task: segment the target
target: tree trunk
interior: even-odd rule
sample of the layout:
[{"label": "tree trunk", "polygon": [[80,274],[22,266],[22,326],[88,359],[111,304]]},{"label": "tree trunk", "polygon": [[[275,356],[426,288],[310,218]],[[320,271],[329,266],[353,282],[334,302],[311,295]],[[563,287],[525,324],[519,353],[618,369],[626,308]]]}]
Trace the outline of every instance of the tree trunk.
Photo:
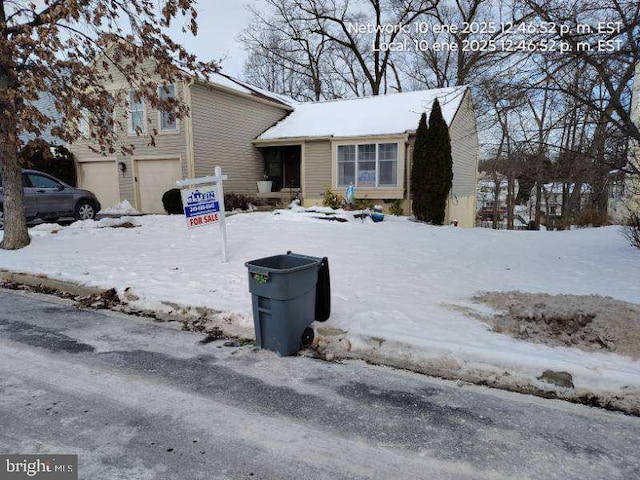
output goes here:
[{"label": "tree trunk", "polygon": [[542,189],[542,184],[540,178],[536,183],[536,192],[535,211],[535,215],[534,219],[535,225],[535,230],[540,230],[541,222],[541,211]]},{"label": "tree trunk", "polygon": [[11,83],[6,67],[0,63],[0,109],[3,113],[0,117],[0,167],[2,171],[4,226],[4,238],[0,244],[0,248],[8,250],[16,250],[29,245],[30,239],[27,228],[24,204],[24,194],[22,184],[22,169],[18,162],[16,145],[18,133],[15,126],[17,125],[15,105],[13,101],[7,97],[7,91]]},{"label": "tree trunk", "polygon": [[570,210],[569,202],[570,198],[568,184],[565,182],[563,182],[562,191],[561,216],[560,215],[562,228],[569,227],[569,223],[568,219],[571,217]]},{"label": "tree trunk", "polygon": [[4,213],[4,236],[3,240],[0,244],[0,248],[8,250],[14,250],[22,248],[30,244],[30,239],[27,228],[24,204],[22,181],[22,169],[17,160],[14,147],[13,152],[13,158],[5,154],[12,149],[4,147],[0,154],[2,169],[2,183],[4,187],[4,201],[3,205]]},{"label": "tree trunk", "polygon": [[508,175],[507,197],[506,201],[507,207],[507,230],[514,230],[515,190],[515,179],[511,171]]}]

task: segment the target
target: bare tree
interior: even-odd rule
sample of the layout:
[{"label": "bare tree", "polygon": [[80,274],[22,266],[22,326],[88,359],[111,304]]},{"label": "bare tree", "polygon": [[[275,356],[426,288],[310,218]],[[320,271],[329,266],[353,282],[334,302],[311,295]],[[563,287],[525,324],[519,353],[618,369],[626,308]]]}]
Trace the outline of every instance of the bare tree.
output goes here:
[{"label": "bare tree", "polygon": [[[549,36],[566,46],[566,50],[553,56],[554,61],[543,66],[544,70],[553,81],[552,88],[574,98],[579,102],[602,114],[605,125],[611,123],[618,130],[628,137],[640,142],[640,130],[631,117],[631,85],[636,65],[640,60],[640,37],[637,32],[640,27],[640,3],[634,0],[582,0],[576,3],[559,0],[524,0],[534,13],[541,19],[559,26],[564,25],[568,27],[568,33],[558,30]],[[593,73],[602,84],[597,92],[574,88],[574,77],[566,75],[567,66],[579,65],[582,75]],[[631,174],[640,175],[639,166],[632,166]]]},{"label": "bare tree", "polygon": [[250,53],[249,59],[245,66],[245,76],[252,84],[288,95],[299,100],[319,100],[327,97],[324,86],[328,61],[326,61],[331,45],[326,36],[312,31],[312,25],[306,16],[298,11],[294,0],[265,0],[265,9],[250,8],[253,17],[252,22],[240,35],[240,39]]},{"label": "bare tree", "polygon": [[500,25],[509,23],[516,24],[526,20],[532,13],[523,11],[521,2],[517,0],[442,0],[435,9],[430,10],[421,19],[425,28],[412,31],[411,36],[417,46],[424,45],[424,48],[417,48],[410,54],[404,69],[405,74],[419,85],[426,85],[433,89],[457,85],[471,84],[478,86],[495,78],[527,56],[499,47],[498,41],[509,35]]},{"label": "bare tree", "polygon": [[[366,80],[367,92],[360,92],[360,88],[353,88],[362,94],[367,93],[374,95],[385,93],[384,89],[388,82],[390,73],[396,84],[395,89],[400,89],[399,77],[393,69],[394,61],[394,50],[384,47],[399,40],[417,19],[437,6],[438,0],[293,0],[298,11],[307,15],[307,20],[311,25],[312,31],[327,38],[336,48],[340,48],[345,61],[341,64],[348,72],[344,77],[360,77]],[[365,27],[363,31],[357,30],[358,24]]]},{"label": "bare tree", "polygon": [[[208,73],[214,65],[200,63],[180,45],[173,41],[166,31],[179,18],[185,19],[183,29],[197,35],[195,0],[165,0],[159,3],[142,0],[114,0],[107,2],[95,0],[43,0],[38,2],[0,0],[0,129],[0,165],[3,179],[5,228],[2,249],[18,249],[30,243],[26,223],[18,152],[21,147],[20,133],[25,132],[37,135],[49,128],[64,141],[72,141],[80,136],[78,124],[87,110],[97,115],[127,101],[123,95],[107,90],[106,85],[112,78],[113,69],[118,69],[131,85],[135,85],[139,96],[146,98],[152,106],[173,112],[177,118],[188,114],[186,105],[175,99],[163,100],[158,91],[159,86],[185,78],[189,72]],[[102,152],[112,150],[116,135],[112,126],[97,121],[93,135]],[[50,95],[55,101],[55,108],[66,121],[65,126],[55,125],[55,118],[38,110],[32,103],[41,94]],[[149,57],[156,61],[155,72],[145,72],[138,67]]]}]

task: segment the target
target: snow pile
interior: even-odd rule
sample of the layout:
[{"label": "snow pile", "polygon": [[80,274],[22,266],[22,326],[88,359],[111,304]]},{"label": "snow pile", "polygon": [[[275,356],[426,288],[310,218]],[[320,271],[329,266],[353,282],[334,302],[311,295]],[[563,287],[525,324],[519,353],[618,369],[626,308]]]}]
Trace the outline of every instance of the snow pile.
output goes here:
[{"label": "snow pile", "polygon": [[598,295],[556,295],[515,292],[488,292],[475,297],[474,301],[488,305],[498,311],[496,315],[480,317],[492,326],[494,331],[507,333],[513,337],[555,346],[572,346],[589,351],[609,351],[640,359],[640,306]]},{"label": "snow pile", "polygon": [[63,227],[56,223],[42,223],[37,225],[30,229],[30,235],[39,237],[40,236],[46,236],[52,234],[57,234]]},{"label": "snow pile", "polygon": [[395,364],[429,372],[498,373],[513,380],[536,382],[544,370],[571,372],[577,390],[640,392],[640,362],[620,355],[531,343],[493,332],[489,326],[468,314],[479,309],[471,297],[482,291],[515,291],[583,295],[597,294],[636,304],[640,298],[637,276],[640,269],[640,251],[631,248],[616,227],[555,232],[503,231],[430,226],[391,216],[382,223],[319,221],[320,213],[283,210],[278,214],[260,213],[233,216],[228,218],[229,263],[221,263],[221,233],[217,226],[188,230],[180,216],[145,216],[119,220],[134,222],[140,228],[98,228],[106,222],[78,222],[53,234],[34,237],[31,247],[13,252],[0,251],[0,268],[43,275],[100,287],[116,287],[121,295],[127,286],[141,308],[167,308],[167,304],[209,308],[219,312],[233,312],[235,321],[251,326],[251,305],[245,261],[292,251],[330,259],[332,291],[332,317],[321,327],[336,332],[351,353],[360,352],[360,356],[377,362],[381,355],[398,360]]},{"label": "snow pile", "polygon": [[120,203],[114,206],[100,210],[99,214],[104,215],[141,215],[141,213],[132,206],[128,200],[125,200]]}]

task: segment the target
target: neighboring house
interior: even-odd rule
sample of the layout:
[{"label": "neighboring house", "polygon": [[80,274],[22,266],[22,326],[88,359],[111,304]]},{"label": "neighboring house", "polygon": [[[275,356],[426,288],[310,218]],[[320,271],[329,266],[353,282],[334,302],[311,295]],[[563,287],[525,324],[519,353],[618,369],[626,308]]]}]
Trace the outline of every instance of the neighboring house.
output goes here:
[{"label": "neighboring house", "polygon": [[[543,218],[541,224],[549,225],[558,220],[562,216],[563,194],[572,195],[577,185],[573,183],[566,185],[560,182],[554,182],[552,183],[546,183],[542,185],[542,192],[540,208]],[[580,183],[579,210],[586,210],[591,206],[591,202],[593,189],[590,184]],[[535,218],[536,198],[536,187],[532,188],[530,198],[527,207],[531,218]]]},{"label": "neighboring house", "polygon": [[[286,200],[297,193],[306,205],[320,203],[326,187],[342,193],[351,182],[357,187],[356,198],[367,198],[380,203],[385,200],[403,199],[408,213],[410,159],[421,112],[429,112],[434,99],[438,98],[451,133],[454,176],[446,220],[457,219],[462,226],[474,226],[478,142],[470,89],[461,87],[328,102],[298,104],[291,99],[262,90],[222,74],[213,74],[207,82],[194,81],[176,84],[169,93],[183,99],[190,108],[190,117],[172,123],[165,113],[151,110],[144,102],[135,102],[131,91],[128,111],[115,111],[116,120],[126,123],[126,131],[119,134],[121,144],[136,146],[133,155],[123,155],[120,151],[106,158],[93,153],[88,140],[79,139],[70,148],[77,158],[79,185],[95,192],[105,208],[127,199],[144,213],[163,213],[161,198],[166,189],[175,188],[175,180],[212,174],[215,166],[220,165],[229,178],[225,185],[225,191]],[[258,194],[256,185],[266,174],[273,183],[273,192]],[[131,90],[122,78],[115,78],[111,89],[122,91]],[[149,133],[156,129],[155,147],[149,145]],[[136,137],[135,127],[145,128],[146,134]]]},{"label": "neighboring house", "polygon": [[[627,200],[628,209],[640,213],[640,175],[627,176],[625,187],[625,196]],[[640,128],[640,61],[636,65],[631,110],[631,116],[637,126]],[[637,170],[640,170],[640,144],[634,140],[630,140],[629,151],[629,163],[634,166]]]},{"label": "neighboring house", "polygon": [[[492,212],[495,206],[496,183],[489,175],[484,172],[480,172],[477,188],[476,197],[476,210],[479,216],[483,216],[484,212]],[[506,213],[507,205],[506,201],[508,185],[508,180],[504,178],[498,180],[499,185],[498,194],[498,211]]]},{"label": "neighboring house", "polygon": [[[476,225],[485,228],[493,228],[494,224],[493,219],[495,212],[496,183],[491,174],[484,172],[480,172],[477,190],[477,201],[476,205],[477,217]],[[498,179],[499,187],[497,209],[497,227],[503,229],[507,229],[507,203],[508,181],[504,176],[499,174]],[[514,229],[526,229],[530,220],[528,209],[527,205],[514,205]],[[519,182],[515,179],[514,188],[514,196],[517,197],[519,190]]]},{"label": "neighboring house", "polygon": [[623,224],[627,218],[629,213],[629,209],[627,191],[629,187],[625,173],[621,170],[617,169],[609,172],[608,189],[608,214],[611,222],[617,224]]},{"label": "neighboring house", "polygon": [[62,145],[65,143],[57,137],[51,134],[51,129],[55,126],[60,126],[62,123],[62,117],[55,107],[54,97],[50,93],[42,92],[38,94],[38,99],[32,102],[32,105],[36,107],[41,112],[53,120],[52,124],[38,136],[34,134],[26,132],[21,133],[20,136],[21,141],[25,144],[37,138],[45,141],[52,145]]}]

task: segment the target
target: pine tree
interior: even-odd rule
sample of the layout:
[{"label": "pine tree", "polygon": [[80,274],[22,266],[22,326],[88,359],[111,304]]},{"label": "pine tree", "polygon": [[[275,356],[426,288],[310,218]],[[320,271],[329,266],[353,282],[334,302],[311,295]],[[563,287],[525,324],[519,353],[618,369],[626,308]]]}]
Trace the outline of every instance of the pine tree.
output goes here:
[{"label": "pine tree", "polygon": [[443,117],[439,102],[435,99],[430,113],[427,140],[428,155],[426,168],[427,190],[427,215],[425,220],[437,225],[442,225],[445,219],[447,199],[452,186],[453,172],[452,163],[451,142],[448,127]]},{"label": "pine tree", "polygon": [[411,191],[413,199],[413,211],[416,219],[426,221],[428,213],[427,181],[428,133],[426,114],[422,113],[418,128],[416,132],[416,138],[413,152],[411,178]]}]

